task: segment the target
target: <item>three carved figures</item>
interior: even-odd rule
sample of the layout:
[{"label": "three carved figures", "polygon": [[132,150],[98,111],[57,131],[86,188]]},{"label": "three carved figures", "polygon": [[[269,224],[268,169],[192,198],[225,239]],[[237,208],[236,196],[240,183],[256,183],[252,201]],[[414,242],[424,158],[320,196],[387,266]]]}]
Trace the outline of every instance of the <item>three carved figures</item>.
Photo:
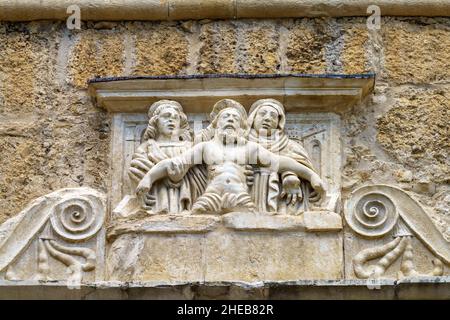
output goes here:
[{"label": "three carved figures", "polygon": [[316,172],[306,151],[300,143],[290,139],[285,132],[286,117],[283,105],[275,99],[260,99],[251,106],[249,116],[241,104],[231,99],[222,99],[215,104],[210,115],[210,125],[194,135],[181,105],[177,101],[163,100],[154,103],[148,110],[149,121],[140,145],[133,156],[128,172],[141,202],[142,207],[152,213],[223,213],[233,211],[277,212],[287,214],[298,214],[308,209],[312,203],[317,202],[325,191],[324,183]]}]

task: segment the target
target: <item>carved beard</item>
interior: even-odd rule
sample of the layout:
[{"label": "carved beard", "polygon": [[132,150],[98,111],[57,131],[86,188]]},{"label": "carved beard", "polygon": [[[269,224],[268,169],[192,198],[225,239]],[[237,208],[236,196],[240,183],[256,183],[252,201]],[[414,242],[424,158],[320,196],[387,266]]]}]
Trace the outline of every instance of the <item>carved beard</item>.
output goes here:
[{"label": "carved beard", "polygon": [[240,141],[239,137],[239,133],[243,130],[239,129],[235,130],[229,129],[216,129],[216,133],[223,145],[235,144]]}]

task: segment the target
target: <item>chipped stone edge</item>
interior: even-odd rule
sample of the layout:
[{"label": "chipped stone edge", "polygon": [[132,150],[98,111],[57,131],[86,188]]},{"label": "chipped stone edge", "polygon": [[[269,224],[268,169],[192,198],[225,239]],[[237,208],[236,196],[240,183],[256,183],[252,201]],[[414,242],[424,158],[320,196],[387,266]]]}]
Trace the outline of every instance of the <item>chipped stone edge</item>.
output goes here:
[{"label": "chipped stone edge", "polygon": [[[81,8],[81,20],[168,20],[215,19],[266,18],[326,17],[353,16],[368,16],[372,14],[367,12],[369,6],[373,4],[373,0],[306,0],[234,0],[194,0],[190,1],[180,0],[167,0],[163,1],[155,0],[148,1],[134,0],[117,0],[113,2],[104,0],[78,0],[77,5]],[[73,2],[68,0],[26,0],[22,1],[10,0],[2,0],[0,4],[0,21],[64,20],[68,18],[71,13],[67,13],[67,9]],[[375,3],[380,7],[382,16],[450,16],[450,2],[443,0],[380,0]]]},{"label": "chipped stone edge", "polygon": [[[107,281],[85,282],[81,283],[80,287],[88,287],[101,289],[114,288],[158,288],[182,286],[186,285],[193,286],[235,286],[250,289],[255,288],[283,286],[320,287],[358,287],[362,286],[366,287],[371,284],[377,284],[381,287],[386,286],[393,286],[407,284],[450,284],[450,276],[421,276],[417,277],[412,277],[399,280],[389,279],[370,279],[366,280],[360,279],[323,280],[301,280],[279,281],[258,281],[254,282],[234,281],[174,281],[170,282],[158,281],[134,281],[130,282],[114,281]],[[53,281],[21,280],[17,281],[5,280],[0,280],[0,288],[11,286],[28,286],[51,287],[65,287],[68,283],[65,281]]]},{"label": "chipped stone edge", "polygon": [[154,234],[198,234],[207,233],[216,228],[221,221],[220,217],[213,216],[185,215],[154,215],[142,220],[137,219],[137,220],[128,221],[123,218],[119,221],[113,222],[107,229],[107,238],[110,243],[121,235],[131,233]]},{"label": "chipped stone edge", "polygon": [[226,281],[218,282],[173,282],[169,283],[157,282],[126,282],[110,281],[83,283],[76,288],[68,286],[64,281],[45,282],[31,281],[0,281],[0,299],[76,299],[172,299],[181,300],[192,299],[217,299],[217,289],[222,288],[220,299],[262,299],[266,300],[289,299],[383,299],[414,299],[421,298],[446,300],[450,299],[450,276],[444,277],[433,277],[411,278],[398,281],[390,279],[370,280],[308,280],[249,282]]}]

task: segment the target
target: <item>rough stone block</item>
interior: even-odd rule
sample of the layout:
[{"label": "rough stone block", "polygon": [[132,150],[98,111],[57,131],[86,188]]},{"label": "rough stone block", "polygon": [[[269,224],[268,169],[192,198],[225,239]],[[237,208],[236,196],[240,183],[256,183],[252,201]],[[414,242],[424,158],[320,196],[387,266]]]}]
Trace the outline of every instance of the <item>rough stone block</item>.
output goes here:
[{"label": "rough stone block", "polygon": [[384,22],[382,31],[383,35],[386,74],[388,79],[396,83],[415,83],[417,84],[444,81],[449,79],[450,75],[450,59],[447,47],[450,47],[450,32],[448,28],[437,23],[424,22],[424,25],[419,25],[408,21],[402,22],[389,19]]},{"label": "rough stone block", "polygon": [[87,30],[81,32],[71,53],[68,68],[72,83],[77,87],[86,89],[88,80],[95,77],[108,76],[118,76],[123,74],[124,64],[124,44],[123,35],[115,30]]},{"label": "rough stone block", "polygon": [[186,38],[182,31],[178,28],[166,23],[160,23],[149,25],[137,25],[133,30],[135,45],[135,65],[132,72],[135,75],[172,75],[182,73],[185,69],[187,65],[188,43]]}]

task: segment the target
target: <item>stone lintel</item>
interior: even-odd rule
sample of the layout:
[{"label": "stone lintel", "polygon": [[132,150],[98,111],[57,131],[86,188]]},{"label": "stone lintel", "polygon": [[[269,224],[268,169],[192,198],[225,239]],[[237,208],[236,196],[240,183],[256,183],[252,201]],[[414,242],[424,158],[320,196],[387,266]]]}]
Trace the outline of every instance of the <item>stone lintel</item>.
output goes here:
[{"label": "stone lintel", "polygon": [[5,21],[60,20],[66,20],[72,11],[67,12],[67,8],[71,5],[76,4],[81,8],[81,20],[169,20],[214,19],[265,18],[327,17],[352,16],[367,16],[372,14],[368,7],[374,4],[380,7],[381,16],[450,16],[450,2],[443,0],[380,0],[375,2],[371,0],[231,0],[143,0],[79,0],[75,2],[68,0],[1,0],[0,5],[0,20]]},{"label": "stone lintel", "polygon": [[113,223],[108,229],[108,239],[111,240],[122,234],[131,233],[189,233],[203,233],[211,231],[217,226],[220,221],[219,217],[207,215],[203,216],[191,215],[154,215],[143,219],[121,219]]},{"label": "stone lintel", "polygon": [[237,230],[254,231],[262,231],[266,230],[277,231],[283,231],[300,230],[308,232],[315,232],[338,231],[342,229],[342,219],[340,215],[333,212],[308,211],[299,216],[289,215],[269,214],[245,212],[236,212],[230,213],[224,216],[224,224],[229,228]]},{"label": "stone lintel", "polygon": [[[168,284],[155,282],[124,282],[112,281],[89,283],[83,283],[78,289],[70,289],[65,282],[59,281],[50,282],[28,281],[0,281],[0,299],[62,299],[205,299],[321,299],[439,299],[446,300],[450,299],[450,277],[428,277],[406,279],[401,281],[387,280],[309,280],[247,283],[239,282],[200,282],[196,283],[182,282]],[[221,292],[220,297],[217,292]]]},{"label": "stone lintel", "polygon": [[373,89],[375,78],[375,74],[349,75],[312,75],[298,74],[246,75],[235,74],[231,75],[207,75],[116,78],[99,78],[91,80],[89,84],[89,93],[98,106],[104,108],[113,113],[145,113],[152,103],[162,99],[176,100],[182,104],[186,113],[201,113],[210,112],[213,105],[219,100],[225,98],[233,99],[241,103],[248,109],[254,101],[263,98],[274,98],[282,102],[287,112],[334,112],[338,113],[348,111],[353,106],[364,99]]},{"label": "stone lintel", "polygon": [[308,211],[303,214],[304,222],[307,231],[315,232],[320,231],[337,231],[342,230],[342,219],[340,215],[334,212],[314,211]]},{"label": "stone lintel", "polygon": [[122,218],[113,223],[108,229],[108,239],[113,240],[120,235],[130,233],[140,233],[144,234],[157,233],[184,233],[188,234],[193,233],[205,233],[216,229],[222,221],[225,227],[236,230],[247,231],[296,231],[317,232],[338,231],[342,229],[342,219],[339,214],[332,212],[309,211],[297,216],[293,215],[285,215],[265,213],[241,212],[234,212],[226,214],[222,216],[204,215],[155,215],[142,218],[143,215],[148,215],[143,210],[134,217]]},{"label": "stone lintel", "polygon": [[267,214],[247,212],[235,212],[224,215],[224,223],[226,227],[237,230],[254,231],[259,231],[270,230],[274,231],[305,230],[303,216]]}]

